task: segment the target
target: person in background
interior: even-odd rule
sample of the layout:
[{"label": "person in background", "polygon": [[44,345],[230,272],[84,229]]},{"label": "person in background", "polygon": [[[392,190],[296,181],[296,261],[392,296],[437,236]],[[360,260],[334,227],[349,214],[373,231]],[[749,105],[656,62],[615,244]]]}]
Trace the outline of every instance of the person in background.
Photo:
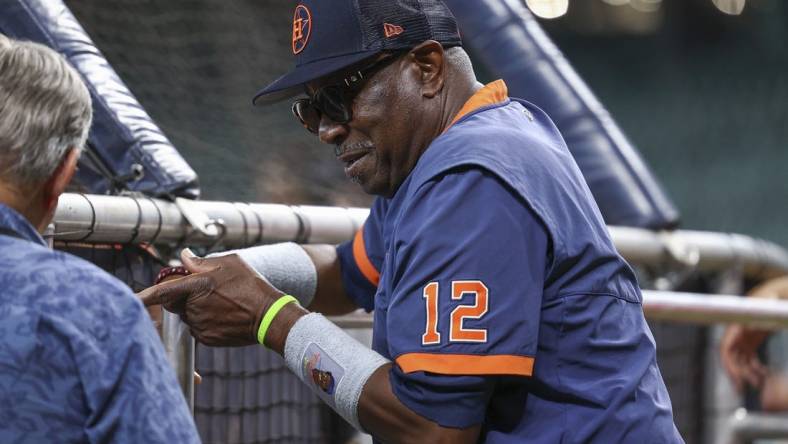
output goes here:
[{"label": "person in background", "polygon": [[[759,347],[775,332],[767,330],[747,327],[733,323],[726,330],[720,345],[721,361],[727,373],[737,389],[741,392],[747,385],[760,390],[760,398],[761,408],[765,411],[788,411],[788,375],[783,367],[782,372],[767,368],[758,356]],[[756,287],[748,293],[749,297],[788,300],[788,275],[767,281]],[[784,366],[788,364],[787,353],[784,347],[775,347],[774,351],[770,348],[770,358],[780,362]]]},{"label": "person in background", "polygon": [[0,34],[0,442],[7,443],[194,443],[199,441],[195,425],[160,341],[141,303],[128,287],[96,266],[66,253],[50,250],[41,235],[53,218],[58,199],[73,176],[92,121],[90,94],[76,71],[56,52],[40,44],[13,40]]}]

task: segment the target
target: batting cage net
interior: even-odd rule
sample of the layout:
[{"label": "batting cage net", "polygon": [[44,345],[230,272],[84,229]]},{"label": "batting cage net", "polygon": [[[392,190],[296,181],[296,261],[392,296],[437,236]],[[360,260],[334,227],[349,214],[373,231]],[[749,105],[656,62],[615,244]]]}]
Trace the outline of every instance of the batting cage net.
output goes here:
[{"label": "batting cage net", "polygon": [[274,0],[225,2],[212,0],[161,2],[111,0],[99,2],[68,1],[68,5],[98,47],[149,113],[199,174],[205,199],[233,198],[253,201],[328,203],[366,205],[371,201],[351,184],[346,183],[330,149],[320,146],[292,117],[288,103],[262,108],[253,107],[250,100],[257,90],[286,71],[292,63],[289,47],[291,4]]}]

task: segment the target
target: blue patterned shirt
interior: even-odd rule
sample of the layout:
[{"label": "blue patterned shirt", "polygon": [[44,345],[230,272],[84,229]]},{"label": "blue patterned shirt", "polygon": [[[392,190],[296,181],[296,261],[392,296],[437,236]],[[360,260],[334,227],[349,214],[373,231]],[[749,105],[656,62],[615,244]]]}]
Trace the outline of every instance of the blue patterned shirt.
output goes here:
[{"label": "blue patterned shirt", "polygon": [[0,234],[0,442],[59,443],[191,443],[199,441],[194,423],[158,337],[144,308],[129,288],[94,265],[66,253],[50,250],[31,224],[12,208],[0,204]]}]

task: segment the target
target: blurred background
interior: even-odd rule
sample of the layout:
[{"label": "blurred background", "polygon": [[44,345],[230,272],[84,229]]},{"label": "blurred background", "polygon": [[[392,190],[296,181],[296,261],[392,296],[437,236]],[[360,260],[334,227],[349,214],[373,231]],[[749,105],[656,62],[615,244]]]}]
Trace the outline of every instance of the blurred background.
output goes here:
[{"label": "blurred background", "polygon": [[[541,25],[628,136],[678,208],[681,228],[742,233],[788,245],[788,75],[788,4],[783,0],[524,0]],[[293,119],[288,102],[264,108],[251,107],[254,92],[289,69],[292,63],[290,48],[293,2],[278,0],[170,0],[65,0],[73,13],[127,85],[200,177],[203,199],[324,205],[367,206],[372,200],[346,179],[331,147],[323,146]],[[207,382],[196,390],[196,418],[205,442],[343,442],[350,432],[285,370],[278,358],[261,352],[199,348],[197,365]],[[717,380],[708,381],[706,359],[715,359],[716,347],[705,329],[651,322],[660,350],[660,366],[671,391],[677,424],[688,443],[703,441],[705,418],[726,416],[709,411],[720,406],[704,399],[717,391]],[[683,282],[694,290],[720,290],[718,283]],[[478,78],[488,82],[496,77],[477,62]],[[485,56],[469,45],[474,60]],[[537,97],[521,97],[540,105]]]},{"label": "blurred background", "polygon": [[572,1],[567,15],[543,23],[547,31],[641,152],[679,208],[685,228],[749,233],[788,245],[788,54],[788,4],[781,0],[634,0]]},{"label": "blurred background", "polygon": [[[788,5],[783,0],[528,0],[527,5],[540,17],[542,25],[636,146],[677,205],[685,228],[747,233],[788,245],[788,84]],[[66,2],[132,91],[200,176],[204,198],[316,204],[367,205],[371,200],[355,186],[347,182],[329,147],[323,147],[292,119],[288,103],[254,109],[249,101],[254,92],[292,66],[289,44],[292,4],[278,0],[183,0],[176,2],[128,0],[71,0]],[[481,79],[490,80],[485,72],[479,72]]]}]

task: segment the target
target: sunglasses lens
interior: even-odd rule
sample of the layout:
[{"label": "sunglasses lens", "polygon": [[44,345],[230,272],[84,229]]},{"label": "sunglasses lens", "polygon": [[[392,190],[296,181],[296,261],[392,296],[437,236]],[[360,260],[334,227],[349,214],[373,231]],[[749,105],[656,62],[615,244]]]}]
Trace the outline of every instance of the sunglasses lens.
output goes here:
[{"label": "sunglasses lens", "polygon": [[295,102],[292,109],[293,113],[298,119],[304,127],[306,127],[311,132],[316,134],[318,133],[321,116],[319,110],[307,99],[303,99]]},{"label": "sunglasses lens", "polygon": [[292,106],[292,111],[295,116],[301,123],[305,127],[312,133],[318,134],[322,116],[324,115],[335,123],[344,124],[348,123],[352,119],[351,108],[346,104],[347,100],[345,89],[339,86],[330,86],[319,89],[311,99],[304,98],[296,100]]},{"label": "sunglasses lens", "polygon": [[316,103],[319,108],[328,118],[337,123],[343,124],[348,123],[351,119],[350,108],[346,106],[345,89],[339,86],[328,86],[318,91],[314,98]]}]

